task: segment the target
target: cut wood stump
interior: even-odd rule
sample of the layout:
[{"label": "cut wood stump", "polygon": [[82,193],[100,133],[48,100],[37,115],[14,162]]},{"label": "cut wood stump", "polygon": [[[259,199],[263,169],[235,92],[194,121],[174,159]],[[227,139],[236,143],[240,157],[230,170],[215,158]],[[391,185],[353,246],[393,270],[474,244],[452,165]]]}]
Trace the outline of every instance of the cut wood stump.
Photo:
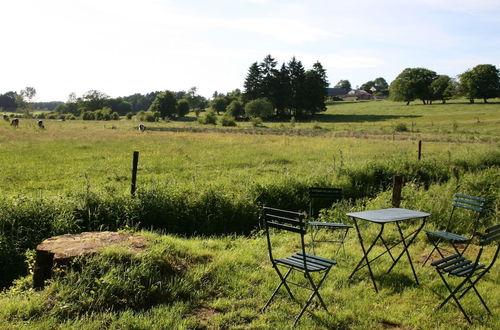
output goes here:
[{"label": "cut wood stump", "polygon": [[147,246],[147,239],[142,235],[112,232],[84,232],[79,234],[68,234],[49,238],[45,240],[36,247],[36,257],[33,278],[33,286],[36,288],[42,288],[46,280],[52,277],[52,270],[54,266],[68,265],[73,259],[80,256],[96,254],[109,247],[120,246],[129,249],[133,254],[141,251]]}]

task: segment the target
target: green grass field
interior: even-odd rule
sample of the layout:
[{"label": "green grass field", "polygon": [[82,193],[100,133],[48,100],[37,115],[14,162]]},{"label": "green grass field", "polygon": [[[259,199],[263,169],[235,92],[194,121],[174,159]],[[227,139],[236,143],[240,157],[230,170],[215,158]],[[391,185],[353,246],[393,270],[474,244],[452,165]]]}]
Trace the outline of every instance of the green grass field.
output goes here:
[{"label": "green grass field", "polygon": [[[403,207],[433,213],[427,228],[439,225],[449,214],[451,197],[456,190],[485,197],[490,201],[484,222],[498,222],[499,181],[500,105],[496,100],[490,104],[469,104],[458,100],[444,105],[405,105],[388,101],[358,102],[336,102],[313,120],[290,122],[264,122],[264,128],[253,129],[250,122],[239,122],[236,128],[203,126],[192,117],[183,120],[145,124],[149,129],[142,133],[136,130],[137,121],[45,121],[45,130],[36,129],[36,120],[22,119],[17,130],[0,121],[0,262],[16,260],[18,266],[39,242],[52,235],[85,230],[128,228],[129,220],[140,223],[140,216],[149,217],[144,227],[153,229],[165,219],[179,226],[186,222],[224,227],[228,224],[215,213],[232,216],[231,221],[254,218],[261,202],[272,202],[274,207],[293,206],[305,208],[304,187],[319,184],[343,187],[356,201],[345,201],[334,210],[336,220],[347,221],[344,212],[389,207],[391,194],[388,184],[393,174],[402,174],[409,180],[403,190]],[[30,290],[31,275],[21,267],[14,285],[0,293],[0,329],[273,329],[290,328],[300,308],[282,294],[265,314],[259,312],[279,280],[270,265],[264,234],[257,230],[246,236],[231,235],[183,237],[164,233],[176,232],[160,226],[162,233],[140,232],[152,241],[145,252],[133,258],[122,250],[110,250],[79,272],[57,277],[41,291]],[[414,285],[408,262],[404,258],[392,273],[385,274],[389,260],[386,255],[374,268],[381,291],[376,295],[366,272],[361,270],[350,284],[346,280],[362,254],[354,229],[349,235],[346,246],[347,257],[334,255],[336,247],[323,243],[316,251],[318,255],[339,259],[321,291],[332,315],[315,308],[314,317],[306,313],[298,326],[305,329],[443,329],[470,328],[459,310],[450,304],[438,313],[434,309],[447,292],[432,267],[416,267],[422,285]],[[475,296],[471,295],[463,299],[477,329],[496,329],[500,323],[499,267],[498,263],[478,287],[494,315],[488,316]],[[140,152],[138,179],[139,195],[134,199],[129,198],[132,154],[136,150]],[[431,247],[422,232],[410,250],[414,261],[419,263]],[[276,246],[281,253],[288,255],[299,247],[290,235],[281,235]],[[418,140],[423,140],[422,161],[417,161]],[[376,228],[363,224],[364,232],[373,238]],[[451,175],[453,167],[459,168],[459,181]],[[394,228],[389,228],[389,241],[397,237]]]}]

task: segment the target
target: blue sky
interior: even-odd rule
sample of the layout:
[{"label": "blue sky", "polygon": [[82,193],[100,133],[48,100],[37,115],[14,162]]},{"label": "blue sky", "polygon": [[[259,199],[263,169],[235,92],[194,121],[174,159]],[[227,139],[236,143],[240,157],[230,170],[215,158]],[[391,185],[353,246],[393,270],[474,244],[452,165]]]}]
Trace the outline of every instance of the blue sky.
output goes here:
[{"label": "blue sky", "polygon": [[227,92],[237,88],[241,89],[249,66],[270,54],[281,64],[296,56],[308,69],[318,60],[325,66],[332,87],[341,79],[348,79],[354,87],[381,76],[390,82],[406,67],[424,67],[453,77],[478,64],[493,64],[500,68],[500,0],[405,0],[349,1],[214,0],[210,1],[182,0],[8,0],[0,2],[1,63],[0,94],[12,90],[18,91],[27,86],[35,87],[38,93],[37,101],[65,100],[72,91],[79,96],[93,88],[114,97],[160,90],[186,90],[196,85],[200,94],[210,97],[214,91]]}]

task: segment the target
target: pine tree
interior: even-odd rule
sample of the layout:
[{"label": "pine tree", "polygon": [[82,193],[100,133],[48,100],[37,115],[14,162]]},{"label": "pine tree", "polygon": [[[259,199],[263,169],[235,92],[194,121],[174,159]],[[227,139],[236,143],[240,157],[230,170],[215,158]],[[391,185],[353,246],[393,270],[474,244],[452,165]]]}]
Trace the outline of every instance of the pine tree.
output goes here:
[{"label": "pine tree", "polygon": [[260,68],[257,62],[254,62],[250,67],[246,78],[244,84],[244,100],[249,101],[261,97],[262,93],[262,73]]}]

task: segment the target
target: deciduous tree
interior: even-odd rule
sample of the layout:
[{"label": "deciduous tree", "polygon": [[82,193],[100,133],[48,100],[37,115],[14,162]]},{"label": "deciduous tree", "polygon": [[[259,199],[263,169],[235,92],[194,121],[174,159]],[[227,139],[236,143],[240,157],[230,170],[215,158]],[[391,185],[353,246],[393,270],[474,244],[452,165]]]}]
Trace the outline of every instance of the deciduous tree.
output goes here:
[{"label": "deciduous tree", "polygon": [[163,119],[167,118],[172,118],[176,115],[177,111],[177,101],[173,92],[169,91],[165,91],[157,95],[150,107],[149,111],[155,112],[158,111]]},{"label": "deciduous tree", "polygon": [[488,100],[486,99],[500,96],[500,73],[496,66],[489,64],[481,64],[465,72],[459,76],[460,82],[460,92],[469,99],[472,104],[475,98],[482,98],[486,104]]},{"label": "deciduous tree", "polygon": [[431,99],[432,94],[431,93],[430,85],[437,77],[436,72],[423,68],[407,68],[402,71],[390,85],[390,96],[395,101],[403,101],[407,102],[407,105],[412,101],[420,98],[425,105],[426,101]]}]

